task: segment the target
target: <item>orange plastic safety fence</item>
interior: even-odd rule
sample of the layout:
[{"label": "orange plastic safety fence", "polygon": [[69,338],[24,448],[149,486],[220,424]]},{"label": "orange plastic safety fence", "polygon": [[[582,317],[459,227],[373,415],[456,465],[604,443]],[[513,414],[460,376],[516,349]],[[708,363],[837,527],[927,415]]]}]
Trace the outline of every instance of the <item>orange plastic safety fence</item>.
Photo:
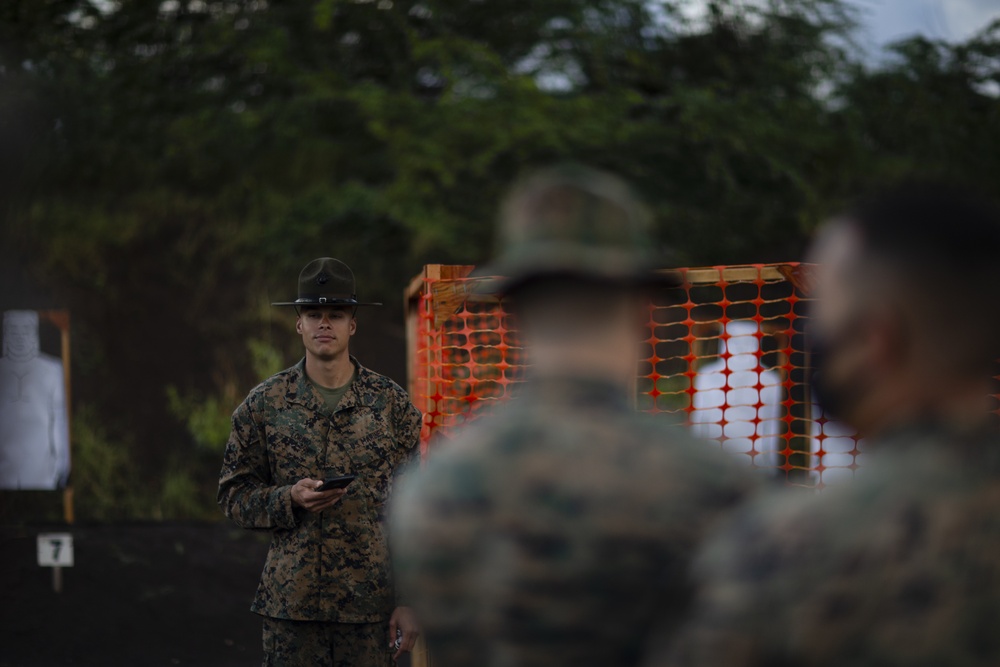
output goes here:
[{"label": "orange plastic safety fence", "polygon": [[[708,446],[719,446],[748,465],[771,470],[793,484],[820,487],[852,475],[863,460],[863,443],[850,430],[825,418],[811,401],[806,376],[804,328],[809,287],[809,267],[795,263],[679,269],[684,284],[650,303],[644,357],[637,380],[636,405],[640,411],[680,416]],[[423,447],[450,436],[456,427],[474,420],[511,394],[512,387],[523,378],[527,362],[513,323],[500,300],[473,295],[474,279],[425,279],[414,302],[416,322],[411,387],[415,404],[424,412]]]},{"label": "orange plastic safety fence", "polygon": [[416,355],[416,387],[415,404],[425,412],[422,439],[424,446],[434,438],[447,437],[451,430],[476,418],[498,401],[510,396],[510,386],[520,380],[523,374],[524,357],[510,318],[496,299],[479,302],[462,300],[458,311],[442,320],[435,306],[433,290],[428,280],[427,288],[420,297],[418,335]]}]

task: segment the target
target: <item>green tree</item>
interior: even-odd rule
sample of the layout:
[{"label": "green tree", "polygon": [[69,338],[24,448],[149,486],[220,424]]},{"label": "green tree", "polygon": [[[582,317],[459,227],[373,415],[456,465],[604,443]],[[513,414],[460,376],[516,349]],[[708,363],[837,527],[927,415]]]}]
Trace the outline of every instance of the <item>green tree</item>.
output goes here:
[{"label": "green tree", "polygon": [[570,0],[483,2],[464,0],[119,0],[11,0],[0,7],[0,139],[2,147],[0,251],[74,310],[75,395],[86,401],[93,442],[119,443],[136,475],[155,497],[135,511],[193,515],[210,500],[228,414],[255,381],[299,355],[289,315],[267,305],[290,295],[298,269],[314,255],[333,254],[353,265],[363,296],[387,302],[384,311],[366,313],[356,343],[361,361],[404,380],[401,290],[424,262],[479,263],[490,254],[496,203],[509,183],[527,168],[570,158],[611,169],[634,181],[655,212],[658,237],[690,264],[792,259],[821,215],[864,182],[923,167],[988,184],[1000,171],[992,141],[997,127],[998,35],[995,27],[960,46],[916,40],[897,46],[897,58],[872,66],[849,56],[852,15],[839,0],[714,1],[698,19],[689,18],[690,1]]},{"label": "green tree", "polygon": [[854,162],[846,185],[853,190],[915,172],[965,183],[988,192],[994,192],[1000,167],[1000,154],[991,149],[1000,141],[1000,22],[996,21],[965,43],[955,44],[915,37],[891,46],[891,57],[876,69],[858,64],[841,89],[841,109],[837,116],[853,146]]}]

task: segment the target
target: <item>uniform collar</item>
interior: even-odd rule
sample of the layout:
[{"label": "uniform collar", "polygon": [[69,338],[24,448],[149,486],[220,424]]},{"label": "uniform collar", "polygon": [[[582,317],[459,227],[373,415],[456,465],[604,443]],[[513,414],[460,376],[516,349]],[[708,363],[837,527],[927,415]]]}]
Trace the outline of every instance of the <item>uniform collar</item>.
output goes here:
[{"label": "uniform collar", "polygon": [[[301,405],[313,411],[323,412],[327,409],[322,397],[310,381],[305,370],[305,360],[304,358],[292,368],[292,374],[289,380],[286,400],[290,403]],[[354,379],[337,406],[337,411],[362,406],[369,407],[375,403],[376,393],[372,387],[372,379],[373,373],[361,365],[352,355],[349,359],[354,367]]]}]

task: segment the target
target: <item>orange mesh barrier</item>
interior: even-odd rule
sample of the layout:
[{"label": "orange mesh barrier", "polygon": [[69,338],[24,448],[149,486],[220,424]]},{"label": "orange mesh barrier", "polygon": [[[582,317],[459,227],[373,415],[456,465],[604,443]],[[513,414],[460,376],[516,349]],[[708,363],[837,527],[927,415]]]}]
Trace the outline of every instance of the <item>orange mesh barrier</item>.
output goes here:
[{"label": "orange mesh barrier", "polygon": [[[684,284],[650,303],[644,354],[636,387],[636,409],[685,421],[708,446],[720,447],[748,465],[769,470],[793,484],[820,487],[851,476],[863,459],[863,443],[845,427],[825,419],[811,402],[806,382],[804,340],[805,309],[809,288],[809,266],[792,263],[679,269]],[[407,290],[410,394],[424,414],[423,451],[510,396],[512,388],[524,375],[526,360],[513,322],[498,299],[474,294],[475,280],[467,277],[474,267],[429,265]]]}]

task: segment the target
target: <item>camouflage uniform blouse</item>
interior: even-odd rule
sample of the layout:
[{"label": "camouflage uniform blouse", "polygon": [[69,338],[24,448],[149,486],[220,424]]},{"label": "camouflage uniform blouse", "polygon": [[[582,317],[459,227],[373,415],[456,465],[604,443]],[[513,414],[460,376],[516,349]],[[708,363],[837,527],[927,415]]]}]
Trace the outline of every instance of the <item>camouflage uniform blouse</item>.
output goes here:
[{"label": "camouflage uniform blouse", "polygon": [[668,651],[666,639],[650,661],[650,665],[759,667],[789,665],[816,666],[1000,666],[1000,442],[979,441],[971,446],[948,436],[912,431],[878,444],[852,485],[830,489],[817,495],[796,497],[786,492],[762,498],[737,516],[706,547],[697,567],[704,589],[692,620]]},{"label": "camouflage uniform blouse", "polygon": [[[226,515],[242,527],[272,531],[272,541],[252,610],[263,615],[283,619],[360,623],[385,620],[395,605],[384,524],[384,510],[396,471],[417,455],[421,416],[402,389],[389,379],[364,368],[353,359],[357,375],[332,416],[304,373],[304,361],[269,378],[253,390],[235,412],[221,472],[218,501]],[[347,474],[358,475],[342,500],[318,515],[292,506],[290,488],[301,478],[322,479]]]},{"label": "camouflage uniform blouse", "polygon": [[490,665],[546,666],[635,664],[655,620],[669,623],[687,608],[687,561],[706,528],[747,490],[750,481],[722,452],[692,440],[681,429],[633,410],[623,389],[601,383],[570,378],[523,385],[520,396],[432,452],[424,467],[407,479],[393,499],[390,523],[399,584],[424,626],[431,658],[437,666]]}]

